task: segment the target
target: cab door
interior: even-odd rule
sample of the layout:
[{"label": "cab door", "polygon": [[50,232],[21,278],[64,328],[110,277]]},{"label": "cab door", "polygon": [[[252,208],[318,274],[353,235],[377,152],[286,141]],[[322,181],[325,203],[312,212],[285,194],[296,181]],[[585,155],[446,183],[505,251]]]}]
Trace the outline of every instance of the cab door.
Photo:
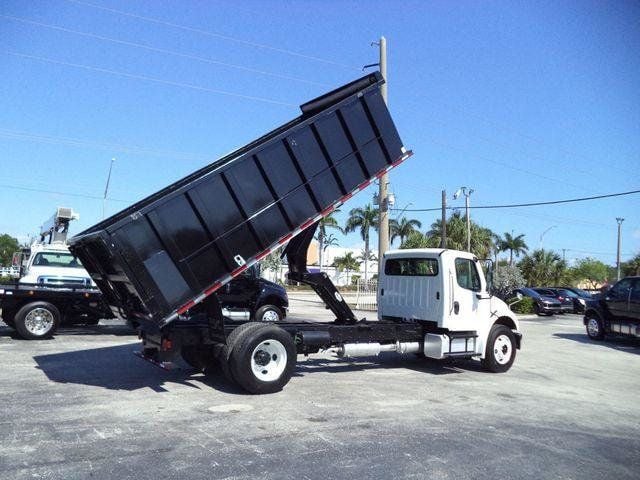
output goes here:
[{"label": "cab door", "polygon": [[458,256],[454,261],[454,267],[450,275],[450,283],[451,293],[449,318],[447,329],[458,331],[477,331],[485,327],[483,320],[488,319],[490,314],[489,296],[486,292],[486,287],[481,280],[478,261]]},{"label": "cab door", "polygon": [[630,319],[629,304],[633,278],[625,278],[616,283],[614,286],[605,293],[603,303],[611,316],[612,320],[619,321],[625,321]]}]

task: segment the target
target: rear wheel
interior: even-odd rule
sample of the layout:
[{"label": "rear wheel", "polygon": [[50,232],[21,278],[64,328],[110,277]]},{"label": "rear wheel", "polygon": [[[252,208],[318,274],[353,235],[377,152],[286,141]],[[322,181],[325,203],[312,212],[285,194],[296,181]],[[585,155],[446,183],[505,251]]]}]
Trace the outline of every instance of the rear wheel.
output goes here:
[{"label": "rear wheel", "polygon": [[216,364],[216,360],[213,348],[213,346],[186,346],[181,349],[181,356],[185,362],[196,370],[208,373],[215,369]]},{"label": "rear wheel", "polygon": [[14,318],[15,327],[18,332],[23,338],[31,340],[42,339],[51,337],[57,329],[60,323],[61,316],[59,311],[54,305],[47,302],[40,301],[28,304],[19,309]]},{"label": "rear wheel", "polygon": [[594,313],[588,313],[586,320],[586,328],[587,334],[591,339],[596,340],[600,340],[604,339],[604,330],[603,326],[602,321],[598,315]]},{"label": "rear wheel", "polygon": [[508,371],[511,367],[515,359],[516,353],[516,348],[515,337],[511,329],[503,325],[493,325],[490,331],[485,349],[485,357],[482,361],[483,366],[488,370],[495,373],[500,373]]},{"label": "rear wheel", "polygon": [[284,330],[274,325],[260,324],[256,328],[244,330],[237,338],[229,359],[229,366],[234,379],[243,389],[253,394],[273,393],[281,390],[289,381],[295,368],[297,354],[294,342],[290,334]]}]

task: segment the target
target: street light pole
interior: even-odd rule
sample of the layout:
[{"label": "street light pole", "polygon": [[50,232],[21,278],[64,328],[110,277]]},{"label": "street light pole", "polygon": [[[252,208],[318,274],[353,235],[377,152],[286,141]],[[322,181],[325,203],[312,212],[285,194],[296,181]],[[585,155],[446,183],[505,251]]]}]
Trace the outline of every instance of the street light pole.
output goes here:
[{"label": "street light pole", "polygon": [[625,219],[620,217],[616,217],[617,225],[617,259],[616,263],[617,267],[617,280],[620,280],[620,267],[621,261],[620,263],[621,247],[621,227],[623,220]]},{"label": "street light pole", "polygon": [[539,244],[539,248],[542,249],[543,241],[543,239],[546,233],[548,232],[552,229],[557,227],[557,225],[552,225],[552,226],[543,231],[544,232],[540,235]]},{"label": "street light pole", "polygon": [[457,199],[461,192],[465,197],[465,209],[467,236],[466,234],[467,242],[467,251],[471,253],[471,247],[470,218],[470,197],[474,190],[468,187],[463,186],[454,194],[453,198]]}]

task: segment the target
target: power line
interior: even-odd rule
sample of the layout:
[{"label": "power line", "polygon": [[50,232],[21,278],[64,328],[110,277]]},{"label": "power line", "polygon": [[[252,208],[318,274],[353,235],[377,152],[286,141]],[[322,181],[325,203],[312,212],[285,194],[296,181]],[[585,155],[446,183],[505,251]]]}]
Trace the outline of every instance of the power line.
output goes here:
[{"label": "power line", "polygon": [[40,143],[53,144],[72,146],[83,148],[92,148],[140,155],[144,155],[160,157],[166,157],[171,159],[193,161],[211,161],[210,156],[192,153],[176,151],[158,150],[140,146],[134,146],[68,137],[61,137],[31,132],[19,131],[0,127],[0,137],[16,140],[32,141]]},{"label": "power line", "polygon": [[[492,205],[478,206],[472,206],[471,209],[490,209],[513,208],[561,204],[585,201],[629,195],[640,193],[640,190],[634,190],[632,191],[587,197],[572,199],[538,202],[515,204]],[[408,209],[404,211],[420,212],[440,211],[442,207],[436,207],[438,208],[418,209]],[[447,209],[452,210],[462,208],[460,207],[447,207]],[[398,209],[392,209],[395,211]]]},{"label": "power line", "polygon": [[144,75],[140,75],[123,72],[80,64],[66,62],[49,58],[8,51],[3,52],[9,55],[36,60],[50,63],[113,75],[133,79],[147,81],[172,86],[207,92],[216,94],[229,96],[249,100],[290,107],[297,107],[297,105],[266,98],[247,95],[185,83],[166,80],[161,79]]},{"label": "power line", "polygon": [[250,41],[214,32],[188,26],[165,21],[156,18],[139,15],[128,12],[77,0],[66,0],[69,2],[129,17],[186,31],[241,44],[247,46],[269,50],[305,59],[345,68],[352,70],[360,70],[360,68],[319,57],[305,54],[282,48],[260,43]]},{"label": "power line", "polygon": [[[18,190],[34,192],[40,193],[55,194],[59,195],[76,197],[90,199],[103,200],[103,196],[90,195],[86,194],[63,192],[37,188],[19,186],[7,184],[0,184],[0,188],[4,188]],[[118,199],[112,198],[107,198],[107,200],[115,202],[125,203],[130,204],[135,202],[131,200]]]},{"label": "power line", "polygon": [[14,16],[4,15],[0,15],[0,18],[4,18],[33,25],[96,39],[109,42],[133,47],[155,52],[171,55],[212,64],[219,65],[258,74],[294,81],[315,85],[326,86],[330,85],[322,83],[292,76],[260,70],[249,67],[224,62],[209,58],[146,45],[122,40],[91,33],[74,30],[59,26],[39,22]]}]

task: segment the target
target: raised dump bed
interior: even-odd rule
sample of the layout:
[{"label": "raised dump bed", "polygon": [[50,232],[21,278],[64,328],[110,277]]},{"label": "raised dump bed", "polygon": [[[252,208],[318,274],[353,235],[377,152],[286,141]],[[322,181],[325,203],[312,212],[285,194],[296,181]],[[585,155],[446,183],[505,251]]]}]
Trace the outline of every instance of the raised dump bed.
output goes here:
[{"label": "raised dump bed", "polygon": [[375,72],[300,106],[302,115],[249,144],[161,190],[70,239],[70,250],[79,257],[115,312],[125,317],[150,319],[161,326],[171,321],[252,265],[333,210],[375,179],[408,157],[380,92],[383,79]]}]

